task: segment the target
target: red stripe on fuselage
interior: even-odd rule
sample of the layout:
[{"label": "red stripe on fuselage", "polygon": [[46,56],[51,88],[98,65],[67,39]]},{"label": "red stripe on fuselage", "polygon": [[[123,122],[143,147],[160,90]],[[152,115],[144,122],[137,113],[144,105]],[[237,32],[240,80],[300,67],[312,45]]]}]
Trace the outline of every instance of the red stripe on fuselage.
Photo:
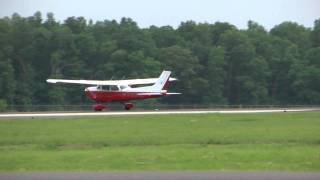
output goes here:
[{"label": "red stripe on fuselage", "polygon": [[165,96],[164,92],[162,95],[137,95],[141,92],[128,92],[110,91],[85,91],[86,96],[91,99],[99,103],[118,102],[124,102],[132,100],[138,100],[152,98],[156,98],[160,97]]}]

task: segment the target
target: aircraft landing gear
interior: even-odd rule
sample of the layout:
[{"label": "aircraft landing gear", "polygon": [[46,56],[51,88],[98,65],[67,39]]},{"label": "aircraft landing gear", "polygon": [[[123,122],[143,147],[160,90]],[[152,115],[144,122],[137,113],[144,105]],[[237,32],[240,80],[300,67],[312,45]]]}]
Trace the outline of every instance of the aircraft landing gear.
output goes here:
[{"label": "aircraft landing gear", "polygon": [[129,110],[135,106],[131,103],[124,103],[124,108],[125,110]]},{"label": "aircraft landing gear", "polygon": [[95,104],[97,105],[93,105],[92,108],[96,111],[103,111],[101,110],[106,109],[106,106],[102,104]]}]

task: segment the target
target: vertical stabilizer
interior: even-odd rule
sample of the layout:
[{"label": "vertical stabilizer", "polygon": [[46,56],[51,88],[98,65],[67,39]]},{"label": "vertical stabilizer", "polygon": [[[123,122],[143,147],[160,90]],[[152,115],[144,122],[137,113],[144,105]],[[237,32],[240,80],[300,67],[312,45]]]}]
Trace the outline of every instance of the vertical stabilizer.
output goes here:
[{"label": "vertical stabilizer", "polygon": [[152,87],[156,90],[158,91],[165,90],[168,88],[169,79],[170,77],[171,71],[163,71],[159,78],[158,78],[156,82]]}]

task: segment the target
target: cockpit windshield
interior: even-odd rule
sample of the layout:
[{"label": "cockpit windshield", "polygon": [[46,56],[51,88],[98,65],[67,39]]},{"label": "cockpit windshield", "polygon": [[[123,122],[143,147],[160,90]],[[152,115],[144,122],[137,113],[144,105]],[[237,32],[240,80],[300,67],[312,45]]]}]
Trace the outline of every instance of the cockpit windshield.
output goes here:
[{"label": "cockpit windshield", "polygon": [[128,87],[124,85],[120,85],[120,89],[122,90]]}]

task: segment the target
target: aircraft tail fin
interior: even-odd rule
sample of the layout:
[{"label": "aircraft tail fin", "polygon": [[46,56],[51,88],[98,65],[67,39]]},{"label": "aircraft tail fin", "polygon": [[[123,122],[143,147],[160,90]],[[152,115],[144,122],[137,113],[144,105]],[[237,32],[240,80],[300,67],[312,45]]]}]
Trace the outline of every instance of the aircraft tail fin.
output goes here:
[{"label": "aircraft tail fin", "polygon": [[169,84],[169,80],[171,73],[171,71],[163,71],[161,75],[159,77],[156,82],[153,86],[153,89],[154,87],[157,91],[166,90],[167,90]]}]

